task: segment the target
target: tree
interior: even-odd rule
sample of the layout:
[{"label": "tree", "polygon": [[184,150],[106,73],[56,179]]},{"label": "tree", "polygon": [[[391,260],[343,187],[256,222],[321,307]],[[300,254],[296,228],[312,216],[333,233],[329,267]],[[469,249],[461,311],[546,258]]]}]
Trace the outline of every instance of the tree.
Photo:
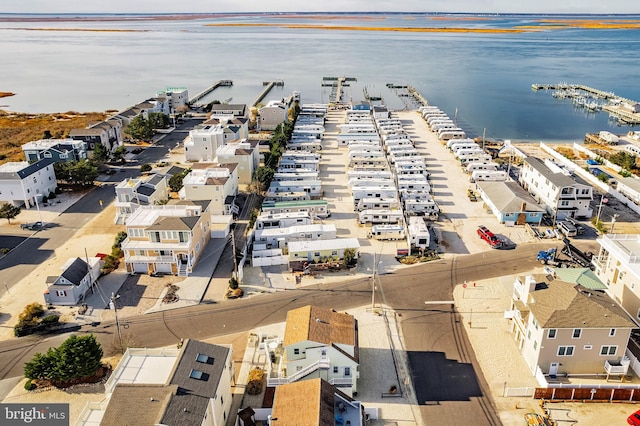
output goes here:
[{"label": "tree", "polygon": [[98,168],[93,162],[86,159],[83,159],[78,161],[72,161],[60,163],[54,163],[54,167],[57,179],[75,185],[93,185],[94,180],[98,177]]},{"label": "tree", "polygon": [[158,112],[153,112],[148,114],[148,118],[149,124],[152,129],[167,128],[169,127],[170,121],[168,116],[162,113]]},{"label": "tree", "polygon": [[128,153],[125,146],[120,146],[114,150],[112,154],[114,160],[124,163],[125,161],[125,155]]},{"label": "tree", "polygon": [[125,129],[125,132],[130,135],[134,139],[139,140],[143,140],[150,139],[154,135],[154,131],[148,120],[142,115],[137,115],[139,116],[134,117],[130,123]]},{"label": "tree", "polygon": [[100,345],[96,340],[94,335],[80,336],[73,336],[67,339],[57,348],[50,348],[46,354],[36,353],[33,359],[25,364],[24,373],[26,378],[33,379],[49,380],[55,385],[64,385],[76,379],[95,375],[102,365],[101,362],[103,351]]},{"label": "tree", "polygon": [[270,167],[266,166],[262,166],[255,170],[252,177],[256,188],[259,194],[260,193],[264,192],[269,186],[274,176],[275,171]]},{"label": "tree", "polygon": [[93,160],[99,164],[101,164],[105,162],[109,159],[109,152],[105,146],[100,143],[96,144],[95,143],[93,154]]},{"label": "tree", "polygon": [[170,178],[169,183],[170,188],[174,192],[178,192],[183,186],[183,179],[187,174],[191,172],[191,169],[186,169],[183,173],[174,175]]},{"label": "tree", "polygon": [[44,130],[42,139],[51,139],[52,137],[51,131],[49,130]]},{"label": "tree", "polygon": [[349,267],[355,266],[357,263],[357,259],[356,255],[357,255],[356,249],[352,248],[346,248],[344,251],[343,258],[343,262],[344,266]]},{"label": "tree", "polygon": [[7,203],[3,203],[0,207],[0,218],[7,219],[9,224],[10,224],[11,219],[15,218],[21,211],[21,209],[20,208]]}]

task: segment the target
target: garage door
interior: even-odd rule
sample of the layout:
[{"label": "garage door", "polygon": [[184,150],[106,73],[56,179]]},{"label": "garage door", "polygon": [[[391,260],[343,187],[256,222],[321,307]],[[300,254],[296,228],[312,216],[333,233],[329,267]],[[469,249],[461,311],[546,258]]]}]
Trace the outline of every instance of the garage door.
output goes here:
[{"label": "garage door", "polygon": [[171,264],[172,263],[157,263],[155,264],[156,270],[156,272],[168,273],[172,273]]},{"label": "garage door", "polygon": [[148,267],[147,263],[135,262],[133,264],[133,272],[136,273],[148,273]]}]

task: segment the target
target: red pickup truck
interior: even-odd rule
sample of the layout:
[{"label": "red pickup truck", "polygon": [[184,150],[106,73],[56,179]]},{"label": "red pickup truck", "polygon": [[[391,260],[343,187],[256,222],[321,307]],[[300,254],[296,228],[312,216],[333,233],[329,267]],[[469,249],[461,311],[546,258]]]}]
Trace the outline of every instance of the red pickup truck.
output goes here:
[{"label": "red pickup truck", "polygon": [[501,240],[488,229],[484,226],[478,226],[477,233],[480,238],[484,240],[489,244],[491,248],[501,248],[504,242]]}]

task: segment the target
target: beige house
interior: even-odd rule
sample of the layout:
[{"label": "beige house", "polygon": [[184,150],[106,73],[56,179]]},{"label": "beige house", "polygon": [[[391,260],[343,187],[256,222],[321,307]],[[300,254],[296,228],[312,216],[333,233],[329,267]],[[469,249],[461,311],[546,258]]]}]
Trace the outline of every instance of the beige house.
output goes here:
[{"label": "beige house", "polygon": [[210,239],[211,218],[208,201],[178,201],[163,205],[139,206],[127,219],[126,227],[127,237],[122,245],[127,273],[164,273],[185,276],[192,272],[194,267]]},{"label": "beige house", "polygon": [[269,425],[274,426],[297,425],[295,426],[341,425],[360,426],[366,423],[364,409],[360,401],[356,401],[326,381],[320,378],[312,379],[280,386],[276,389]]},{"label": "beige house", "polygon": [[127,218],[141,205],[159,205],[168,200],[168,179],[160,175],[155,174],[141,179],[136,179],[132,178],[123,180],[115,187],[116,197],[115,203],[116,213],[114,223],[119,224],[124,224]]},{"label": "beige house", "polygon": [[514,337],[525,361],[533,374],[543,374],[547,376],[615,373],[620,365],[628,364],[625,354],[631,331],[636,326],[626,313],[604,293],[561,281],[551,276],[539,274],[515,278],[511,309],[505,314],[509,319],[510,330]]},{"label": "beige house", "polygon": [[82,129],[78,128],[70,130],[68,137],[77,140],[85,142],[87,151],[93,151],[96,144],[101,144],[111,152],[123,144],[123,137],[122,132],[125,125],[122,118],[113,117],[101,122],[92,122],[88,124],[86,128]]},{"label": "beige house", "polygon": [[212,215],[224,215],[237,214],[239,210],[237,206],[234,202],[238,191],[238,168],[236,163],[197,163],[193,165],[191,173],[185,176],[183,180],[183,187],[178,194],[181,199],[192,200],[211,200],[210,211]]},{"label": "beige house", "polygon": [[357,380],[359,376],[359,359],[358,326],[357,320],[351,315],[324,308],[309,305],[288,312],[284,340],[266,341],[263,347],[273,362],[268,375],[267,386],[274,386],[317,378],[322,378],[350,396],[357,392]]},{"label": "beige house", "polygon": [[607,287],[607,293],[623,307],[636,323],[640,325],[640,234],[604,234],[597,240],[600,245],[600,250],[591,262],[595,265],[595,272],[598,277]]},{"label": "beige house", "polygon": [[251,184],[253,172],[259,167],[259,158],[258,141],[242,141],[244,142],[226,144],[218,148],[216,153],[218,162],[223,163],[237,163],[238,183],[242,185],[247,185]]}]

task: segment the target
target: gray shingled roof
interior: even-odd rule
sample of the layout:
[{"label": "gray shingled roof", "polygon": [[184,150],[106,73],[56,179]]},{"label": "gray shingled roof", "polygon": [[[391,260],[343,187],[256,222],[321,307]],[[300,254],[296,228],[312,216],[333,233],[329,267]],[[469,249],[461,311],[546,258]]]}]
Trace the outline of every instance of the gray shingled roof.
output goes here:
[{"label": "gray shingled roof", "polygon": [[523,161],[539,172],[543,176],[558,187],[560,188],[564,187],[573,186],[577,184],[577,182],[571,178],[561,173],[555,173],[548,168],[540,159],[533,157],[526,157]]},{"label": "gray shingled roof", "polygon": [[154,193],[156,189],[152,186],[148,184],[143,184],[138,187],[137,192],[140,194],[148,196],[152,195]]},{"label": "gray shingled roof", "polygon": [[[546,210],[543,207],[539,206],[533,197],[516,182],[511,181],[507,182],[499,182],[481,181],[476,183],[498,209],[501,213],[522,212],[543,212]],[[522,210],[522,203],[525,203],[525,208]]]},{"label": "gray shingled roof", "polygon": [[636,328],[635,324],[621,307],[603,292],[588,289],[580,285],[575,285],[557,280],[550,281],[545,275],[533,275],[537,283],[536,290],[530,293],[531,299],[527,306],[538,322],[544,328]]},{"label": "gray shingled roof", "polygon": [[158,424],[170,401],[172,396],[177,392],[178,387],[174,385],[122,384],[118,384],[115,388],[104,414],[100,423],[101,426],[146,425],[151,425]]},{"label": "gray shingled roof", "polygon": [[156,185],[165,179],[164,177],[157,174],[153,174],[146,182],[147,184],[155,186]]},{"label": "gray shingled roof", "polygon": [[164,230],[183,231],[188,231],[193,229],[200,218],[200,216],[196,216],[192,217],[161,217],[152,225],[147,228],[147,230],[152,231]]},{"label": "gray shingled roof", "polygon": [[[210,399],[214,397],[224,370],[226,360],[229,354],[229,348],[198,341],[188,340],[185,344],[169,384],[178,386],[177,394],[173,396],[160,422],[167,425],[200,424],[206,412]],[[192,370],[196,370],[203,373],[202,380],[190,377]],[[198,355],[203,355],[209,358],[207,362],[201,362],[197,360]]]},{"label": "gray shingled roof", "polygon": [[84,260],[80,258],[76,258],[75,261],[60,275],[63,277],[74,285],[80,285],[82,279],[86,276],[88,272],[88,268],[87,264]]}]

